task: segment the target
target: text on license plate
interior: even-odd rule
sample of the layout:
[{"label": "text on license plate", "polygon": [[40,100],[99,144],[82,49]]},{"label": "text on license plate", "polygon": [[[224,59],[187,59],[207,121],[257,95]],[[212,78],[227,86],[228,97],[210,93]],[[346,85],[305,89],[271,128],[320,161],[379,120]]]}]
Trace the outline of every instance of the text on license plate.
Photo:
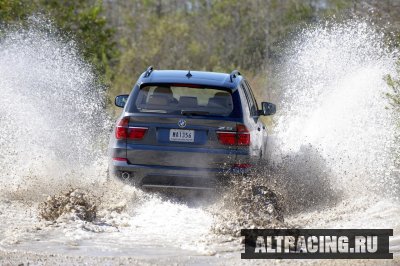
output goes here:
[{"label": "text on license plate", "polygon": [[169,139],[170,141],[187,142],[194,142],[194,130],[187,130],[171,129],[169,135]]}]

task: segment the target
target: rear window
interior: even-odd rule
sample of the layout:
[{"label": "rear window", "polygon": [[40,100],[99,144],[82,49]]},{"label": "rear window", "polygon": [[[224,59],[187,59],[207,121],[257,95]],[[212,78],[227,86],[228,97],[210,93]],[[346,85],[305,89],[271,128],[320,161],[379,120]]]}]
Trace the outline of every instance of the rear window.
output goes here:
[{"label": "rear window", "polygon": [[141,87],[134,102],[135,111],[143,113],[177,114],[186,114],[212,116],[230,116],[234,110],[234,101],[230,90],[228,90],[191,85],[178,85],[159,85],[145,86]]}]

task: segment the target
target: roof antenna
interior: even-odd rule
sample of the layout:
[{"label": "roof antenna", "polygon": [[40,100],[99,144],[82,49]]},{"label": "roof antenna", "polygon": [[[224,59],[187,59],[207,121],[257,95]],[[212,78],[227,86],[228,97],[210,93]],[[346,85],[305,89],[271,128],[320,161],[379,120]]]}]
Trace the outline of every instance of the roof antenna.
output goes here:
[{"label": "roof antenna", "polygon": [[189,79],[190,78],[192,77],[192,74],[190,73],[190,69],[186,75]]}]

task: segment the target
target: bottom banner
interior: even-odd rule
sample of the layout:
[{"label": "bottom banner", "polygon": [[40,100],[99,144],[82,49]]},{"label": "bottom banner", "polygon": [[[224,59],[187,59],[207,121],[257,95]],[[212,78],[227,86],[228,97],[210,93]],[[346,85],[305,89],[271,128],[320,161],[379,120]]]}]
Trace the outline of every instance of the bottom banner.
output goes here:
[{"label": "bottom banner", "polygon": [[393,229],[242,229],[241,234],[244,238],[245,252],[241,254],[241,259],[393,259],[393,254],[389,252],[389,237],[393,235]]}]

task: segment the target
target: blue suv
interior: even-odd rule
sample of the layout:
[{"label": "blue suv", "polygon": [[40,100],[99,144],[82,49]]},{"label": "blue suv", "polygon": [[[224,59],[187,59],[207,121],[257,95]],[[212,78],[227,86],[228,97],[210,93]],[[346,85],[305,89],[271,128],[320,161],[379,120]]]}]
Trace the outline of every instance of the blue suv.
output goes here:
[{"label": "blue suv", "polygon": [[150,66],[139,78],[129,95],[120,95],[115,98],[115,104],[123,109],[111,137],[109,146],[110,164],[110,173],[135,185],[147,188],[169,188],[206,189],[213,188],[218,180],[225,179],[228,173],[247,172],[261,159],[265,156],[266,150],[267,131],[259,116],[275,114],[275,104],[263,102],[260,110],[247,80],[236,70],[229,74],[198,71],[168,70],[155,70]]}]

